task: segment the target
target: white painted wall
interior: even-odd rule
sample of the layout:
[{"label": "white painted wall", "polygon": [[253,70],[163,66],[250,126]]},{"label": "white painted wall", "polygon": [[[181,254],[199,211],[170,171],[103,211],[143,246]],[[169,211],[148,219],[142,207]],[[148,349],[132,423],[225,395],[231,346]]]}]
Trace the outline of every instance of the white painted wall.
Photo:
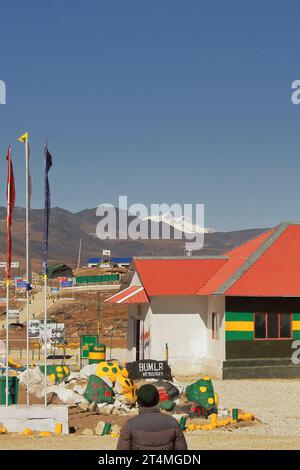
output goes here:
[{"label": "white painted wall", "polygon": [[168,343],[169,353],[169,360],[171,364],[177,362],[188,359],[194,362],[198,362],[207,353],[207,338],[205,322],[206,320],[206,299],[194,296],[164,296],[151,298],[151,358],[161,360],[165,358],[165,344]]},{"label": "white painted wall", "polygon": [[[139,312],[139,318],[144,321],[143,332],[150,332],[150,346],[145,348],[144,358],[161,360],[165,359],[166,342],[168,343],[169,353],[169,361],[175,374],[205,373],[214,376],[221,377],[222,363],[225,358],[225,321],[224,317],[225,303],[223,296],[159,296],[150,298],[150,304],[143,304],[139,311],[137,305],[129,305],[128,340],[128,361],[134,361],[136,357],[135,338],[135,320]],[[212,339],[212,312],[219,313],[220,323],[219,339]],[[136,273],[132,280],[131,285],[142,285]]]},{"label": "white painted wall", "polygon": [[[206,322],[208,340],[207,355],[203,360],[203,366],[207,374],[216,377],[222,378],[222,373],[223,361],[225,361],[225,296],[209,296],[207,299],[207,324]],[[218,339],[213,339],[212,334],[212,313],[219,313],[219,330]]]},{"label": "white painted wall", "polygon": [[[127,338],[128,356],[127,354],[128,361],[136,361],[136,349],[135,345],[136,337],[136,319],[143,320],[143,332],[151,332],[151,311],[150,304],[141,304],[139,308],[137,304],[128,304],[128,325]],[[150,342],[144,349],[144,359],[151,359],[150,350]],[[141,344],[143,341],[141,338]],[[140,349],[142,349],[142,343]]]},{"label": "white painted wall", "polygon": [[142,286],[142,284],[139,277],[137,272],[135,272],[131,280],[130,285],[131,286]]}]

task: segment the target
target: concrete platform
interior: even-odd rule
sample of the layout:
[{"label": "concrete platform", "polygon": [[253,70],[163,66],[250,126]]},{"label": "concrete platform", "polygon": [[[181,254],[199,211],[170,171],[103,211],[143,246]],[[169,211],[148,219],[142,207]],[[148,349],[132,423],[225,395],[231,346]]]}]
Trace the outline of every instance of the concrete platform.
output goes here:
[{"label": "concrete platform", "polygon": [[64,405],[50,405],[46,407],[41,405],[32,405],[28,406],[24,405],[12,405],[7,407],[2,405],[0,407],[0,423],[4,425],[8,432],[22,432],[25,428],[29,428],[35,431],[46,431],[55,432],[55,423],[61,423],[63,428],[63,434],[69,434],[68,415],[68,407]]},{"label": "concrete platform", "polygon": [[236,359],[226,360],[223,364],[223,379],[253,379],[260,378],[258,379],[293,378],[300,378],[300,365],[293,365],[290,358],[258,358],[256,359]]}]

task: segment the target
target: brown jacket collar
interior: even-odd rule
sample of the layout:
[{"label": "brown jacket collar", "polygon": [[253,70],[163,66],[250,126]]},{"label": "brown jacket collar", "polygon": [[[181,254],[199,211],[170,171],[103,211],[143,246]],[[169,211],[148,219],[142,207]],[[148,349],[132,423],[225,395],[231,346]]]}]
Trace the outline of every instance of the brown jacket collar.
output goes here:
[{"label": "brown jacket collar", "polygon": [[157,406],[149,407],[143,407],[139,409],[139,414],[154,413],[160,413],[160,410],[158,406],[156,405]]}]

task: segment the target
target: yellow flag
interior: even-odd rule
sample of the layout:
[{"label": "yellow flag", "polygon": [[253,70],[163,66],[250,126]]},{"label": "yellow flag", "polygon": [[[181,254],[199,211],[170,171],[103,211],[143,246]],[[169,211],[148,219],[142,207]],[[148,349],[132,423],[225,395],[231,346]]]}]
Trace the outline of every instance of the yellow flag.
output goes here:
[{"label": "yellow flag", "polygon": [[21,136],[20,136],[18,140],[23,143],[25,143],[28,139],[28,132],[25,133]]}]

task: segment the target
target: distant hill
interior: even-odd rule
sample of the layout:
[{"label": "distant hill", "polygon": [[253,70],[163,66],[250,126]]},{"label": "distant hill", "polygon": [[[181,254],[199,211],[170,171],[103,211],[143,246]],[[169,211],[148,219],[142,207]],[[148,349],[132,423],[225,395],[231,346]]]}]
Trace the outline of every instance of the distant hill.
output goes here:
[{"label": "distant hill", "polygon": [[[103,249],[111,249],[114,256],[148,256],[153,255],[174,256],[183,255],[184,251],[185,240],[173,239],[177,229],[171,229],[171,240],[100,240],[95,236],[96,226],[100,219],[96,215],[96,209],[88,209],[75,213],[56,207],[51,210],[49,244],[49,262],[63,262],[73,267],[77,266],[79,242],[82,238],[82,250],[81,263],[84,264],[87,258],[101,255]],[[192,254],[204,255],[221,254],[263,232],[266,228],[224,232],[205,233],[205,245],[203,249]],[[43,246],[43,209],[32,209],[30,222],[31,248],[33,269],[40,272]],[[21,261],[21,269],[24,269],[25,243],[25,209],[17,206],[14,213],[13,232],[13,260]],[[5,261],[6,243],[6,208],[0,206],[0,259]],[[134,216],[128,214],[128,221],[134,220]],[[159,223],[161,231],[163,223]],[[143,222],[149,225],[149,220]]]}]

